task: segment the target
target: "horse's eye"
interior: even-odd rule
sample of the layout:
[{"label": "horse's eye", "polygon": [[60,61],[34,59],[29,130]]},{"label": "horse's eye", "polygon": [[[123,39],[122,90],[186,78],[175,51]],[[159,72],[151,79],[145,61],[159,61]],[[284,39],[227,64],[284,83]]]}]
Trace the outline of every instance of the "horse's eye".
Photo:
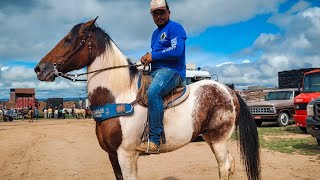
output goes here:
[{"label": "horse's eye", "polygon": [[65,44],[71,44],[71,39],[70,38],[66,38],[65,40]]}]

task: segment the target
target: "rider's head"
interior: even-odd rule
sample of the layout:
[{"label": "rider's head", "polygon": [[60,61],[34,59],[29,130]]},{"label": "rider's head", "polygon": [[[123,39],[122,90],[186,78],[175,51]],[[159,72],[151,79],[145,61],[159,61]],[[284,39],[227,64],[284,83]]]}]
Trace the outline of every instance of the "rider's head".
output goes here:
[{"label": "rider's head", "polygon": [[150,9],[153,19],[155,23],[159,28],[163,27],[168,23],[170,15],[170,12],[169,7],[166,1],[167,0],[152,0],[150,3]]}]

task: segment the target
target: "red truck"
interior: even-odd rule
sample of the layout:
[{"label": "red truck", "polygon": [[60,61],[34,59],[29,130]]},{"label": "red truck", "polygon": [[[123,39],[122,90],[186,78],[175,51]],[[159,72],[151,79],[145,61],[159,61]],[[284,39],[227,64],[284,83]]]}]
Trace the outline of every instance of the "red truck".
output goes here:
[{"label": "red truck", "polygon": [[316,69],[318,70],[313,70],[305,73],[304,75],[301,93],[297,96],[296,96],[294,100],[295,114],[293,117],[296,124],[303,132],[307,133],[306,127],[307,107],[308,103],[312,100],[315,99],[320,96],[320,69]]}]

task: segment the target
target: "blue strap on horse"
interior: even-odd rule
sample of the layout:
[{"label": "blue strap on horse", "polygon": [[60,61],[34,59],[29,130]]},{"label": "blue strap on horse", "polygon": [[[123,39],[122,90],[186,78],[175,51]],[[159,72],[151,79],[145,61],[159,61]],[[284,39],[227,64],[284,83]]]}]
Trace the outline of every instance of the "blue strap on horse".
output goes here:
[{"label": "blue strap on horse", "polygon": [[93,117],[95,121],[100,122],[116,117],[123,116],[131,115],[134,113],[134,109],[132,104],[129,104],[124,103],[120,104],[108,104],[100,106],[91,106],[90,108],[92,112]]}]

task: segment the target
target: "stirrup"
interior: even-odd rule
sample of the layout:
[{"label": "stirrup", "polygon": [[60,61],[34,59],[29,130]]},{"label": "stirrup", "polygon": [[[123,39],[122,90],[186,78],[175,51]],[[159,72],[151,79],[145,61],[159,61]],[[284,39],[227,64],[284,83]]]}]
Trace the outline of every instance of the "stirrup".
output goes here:
[{"label": "stirrup", "polygon": [[[147,148],[145,152],[149,154],[154,154],[152,151],[151,153],[149,152],[150,148],[150,139],[148,138],[147,144]],[[158,146],[158,145],[154,143],[155,144],[157,148],[157,152],[155,153],[160,154],[160,146]]]},{"label": "stirrup", "polygon": [[136,150],[137,151],[141,153],[139,154],[160,154],[160,146],[159,146],[156,144],[152,142],[153,143],[155,147],[152,148],[154,148],[151,152],[150,149],[150,141],[148,138],[148,141],[140,144],[141,145],[137,147]]}]

